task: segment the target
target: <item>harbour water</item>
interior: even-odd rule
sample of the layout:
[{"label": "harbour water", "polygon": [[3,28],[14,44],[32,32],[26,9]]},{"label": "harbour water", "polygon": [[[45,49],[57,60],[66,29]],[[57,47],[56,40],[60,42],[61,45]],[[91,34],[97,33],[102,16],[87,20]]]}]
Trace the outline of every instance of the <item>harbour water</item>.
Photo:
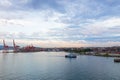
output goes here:
[{"label": "harbour water", "polygon": [[113,58],[111,57],[100,57],[94,56],[80,55],[76,57],[78,58],[73,59],[65,58],[64,55],[69,53],[63,52],[39,52],[35,53],[6,53],[6,54],[1,53],[0,56],[0,80],[120,80],[120,64],[118,63],[114,63]]}]

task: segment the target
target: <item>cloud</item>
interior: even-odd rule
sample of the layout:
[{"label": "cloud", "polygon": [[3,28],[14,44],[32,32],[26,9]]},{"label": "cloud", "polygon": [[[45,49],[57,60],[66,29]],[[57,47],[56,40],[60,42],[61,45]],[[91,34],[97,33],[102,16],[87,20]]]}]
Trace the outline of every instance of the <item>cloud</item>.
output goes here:
[{"label": "cloud", "polygon": [[49,34],[50,32],[50,36],[54,37],[53,36],[60,40],[67,41],[80,41],[82,40],[86,42],[101,42],[116,41],[120,41],[120,29],[119,31],[120,27],[120,18],[118,17],[108,17],[110,18],[105,18],[107,19],[103,18],[98,20],[89,20],[89,21],[85,23],[81,23],[75,27],[72,25],[69,26],[63,29],[53,29],[48,32]]},{"label": "cloud", "polygon": [[[22,39],[16,39],[15,41],[17,45],[20,45],[21,47],[29,45],[32,45],[40,47],[49,47],[47,48],[52,47],[81,47],[86,46],[88,45],[84,43],[84,44],[81,42],[69,42],[63,41],[49,40],[43,40],[45,41],[41,40],[37,40],[33,39],[33,40],[24,39],[20,40]],[[5,40],[7,45],[14,45],[12,43],[12,39],[7,39]],[[2,39],[0,39],[0,44],[2,44]]]},{"label": "cloud", "polygon": [[118,41],[110,41],[106,42],[92,42],[87,44],[91,47],[97,47],[95,46],[100,47],[109,47],[116,46],[120,46],[120,42]]},{"label": "cloud", "polygon": [[37,40],[45,42],[43,41],[54,41],[53,45],[55,46],[57,43],[62,42],[66,43],[66,45],[70,46],[69,43],[73,46],[81,46],[78,44],[84,45],[84,46],[88,45],[88,46],[95,43],[97,45],[101,43],[107,42],[111,42],[111,43],[116,45],[117,44],[113,42],[119,42],[120,40],[119,35],[120,37],[120,30],[119,32],[120,26],[120,5],[120,1],[108,0],[59,0],[50,0],[52,1],[46,0],[19,0],[21,1],[15,0],[0,0],[0,38],[11,39],[15,38],[16,39],[21,40]]},{"label": "cloud", "polygon": [[0,10],[5,11],[11,11],[9,12],[14,11],[18,11],[21,10],[19,11],[33,10],[31,11],[35,10],[36,11],[48,9],[54,9],[56,11],[65,11],[63,9],[65,8],[61,8],[61,4],[60,4],[55,0],[50,0],[52,1],[46,0],[42,1],[44,0],[18,0],[20,1],[16,0],[0,0]]},{"label": "cloud", "polygon": [[[3,29],[4,31],[8,31],[9,28],[9,32],[17,32],[15,31],[19,32],[23,32],[22,31],[29,34],[29,33],[38,32],[42,32],[40,31],[44,32],[42,31],[46,32],[50,29],[55,28],[63,28],[67,26],[68,24],[63,23],[59,21],[61,16],[63,16],[63,14],[62,14],[50,9],[51,10],[46,10],[34,12],[30,13],[30,11],[22,12],[16,12],[16,15],[14,16],[13,15],[14,13],[15,12],[11,13],[10,12],[10,16],[13,16],[13,17],[6,16],[7,17],[2,17],[0,20],[0,26],[1,24],[0,28],[2,28],[1,30]],[[23,16],[21,17],[16,17],[17,16]],[[0,14],[4,16],[6,15]]]},{"label": "cloud", "polygon": [[83,27],[85,29],[81,32],[84,34],[88,34],[89,35],[90,34],[95,35],[99,34],[97,35],[104,33],[105,31],[105,33],[109,31],[110,29],[115,28],[120,28],[120,18],[118,17],[113,17],[111,18],[111,17],[106,19],[94,20],[93,22],[85,24]]},{"label": "cloud", "polygon": [[11,0],[1,0],[0,2],[0,6],[3,7],[7,8],[11,6],[13,4],[9,1]]}]

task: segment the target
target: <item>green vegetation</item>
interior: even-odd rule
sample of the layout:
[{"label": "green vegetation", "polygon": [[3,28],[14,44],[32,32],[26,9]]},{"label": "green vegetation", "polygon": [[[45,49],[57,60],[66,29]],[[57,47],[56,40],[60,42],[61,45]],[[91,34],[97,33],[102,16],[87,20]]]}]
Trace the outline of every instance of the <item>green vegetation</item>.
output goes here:
[{"label": "green vegetation", "polygon": [[109,57],[109,54],[107,53],[102,56]]},{"label": "green vegetation", "polygon": [[67,52],[71,52],[81,54],[86,54],[86,52],[88,52],[93,51],[91,49],[87,48],[85,49],[74,49],[68,50],[70,49],[64,50]]}]

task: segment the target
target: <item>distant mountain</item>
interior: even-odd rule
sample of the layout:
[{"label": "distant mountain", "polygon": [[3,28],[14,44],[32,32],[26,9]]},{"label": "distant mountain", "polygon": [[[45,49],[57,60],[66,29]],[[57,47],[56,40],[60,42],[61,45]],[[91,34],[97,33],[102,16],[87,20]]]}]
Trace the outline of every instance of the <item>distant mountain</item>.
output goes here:
[{"label": "distant mountain", "polygon": [[0,50],[4,48],[2,47],[4,46],[0,45]]},{"label": "distant mountain", "polygon": [[[3,48],[3,45],[0,45],[0,50],[4,49]],[[9,49],[13,49],[13,46],[9,46]]]}]

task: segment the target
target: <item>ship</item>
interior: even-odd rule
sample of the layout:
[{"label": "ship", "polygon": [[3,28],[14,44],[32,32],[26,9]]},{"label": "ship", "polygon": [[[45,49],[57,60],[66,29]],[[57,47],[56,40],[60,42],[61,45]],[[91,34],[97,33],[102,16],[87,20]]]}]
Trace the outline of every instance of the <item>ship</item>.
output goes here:
[{"label": "ship", "polygon": [[71,53],[66,55],[65,54],[65,58],[77,58],[77,56],[75,54]]},{"label": "ship", "polygon": [[116,58],[115,60],[114,58],[114,62],[120,62],[120,58]]}]

